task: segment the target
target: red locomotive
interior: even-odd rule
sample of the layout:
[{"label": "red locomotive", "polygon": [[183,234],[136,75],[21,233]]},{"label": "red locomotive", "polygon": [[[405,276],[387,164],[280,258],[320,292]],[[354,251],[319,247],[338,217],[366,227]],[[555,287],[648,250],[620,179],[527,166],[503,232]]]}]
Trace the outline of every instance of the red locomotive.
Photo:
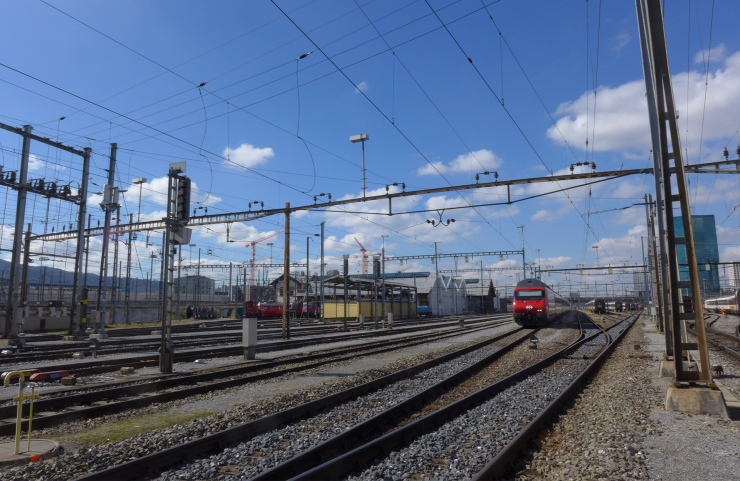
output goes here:
[{"label": "red locomotive", "polygon": [[259,319],[262,315],[258,306],[254,301],[246,301],[244,308],[244,317],[246,318],[255,317]]},{"label": "red locomotive", "polygon": [[546,284],[536,279],[526,279],[517,283],[514,292],[514,296],[512,309],[515,322],[521,326],[530,327],[542,326],[550,322],[556,317],[569,310],[570,306],[567,300],[556,293]]},{"label": "red locomotive", "polygon": [[258,308],[260,312],[260,318],[275,318],[282,317],[283,313],[283,307],[282,303],[276,303],[262,302],[258,304]]}]

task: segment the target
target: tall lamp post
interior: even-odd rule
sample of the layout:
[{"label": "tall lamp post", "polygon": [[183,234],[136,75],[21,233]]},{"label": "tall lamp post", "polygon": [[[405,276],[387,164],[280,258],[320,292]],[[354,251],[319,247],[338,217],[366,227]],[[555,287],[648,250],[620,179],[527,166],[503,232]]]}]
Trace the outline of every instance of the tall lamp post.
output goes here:
[{"label": "tall lamp post", "polygon": [[369,140],[368,134],[358,134],[360,135],[351,136],[349,140],[353,143],[358,143],[359,141],[362,145],[362,172],[363,190],[363,194],[362,198],[365,199],[366,195],[366,184],[365,186],[366,179],[365,156],[365,152],[364,145],[365,141]]},{"label": "tall lamp post", "polygon": [[142,196],[143,192],[143,184],[147,182],[147,178],[137,178],[132,181],[132,184],[141,186],[140,187],[140,193],[138,207],[137,222],[140,222],[141,206]]},{"label": "tall lamp post", "polygon": [[597,245],[591,247],[595,249],[596,249],[597,263],[597,267],[600,267],[598,254],[598,250],[599,246]]}]

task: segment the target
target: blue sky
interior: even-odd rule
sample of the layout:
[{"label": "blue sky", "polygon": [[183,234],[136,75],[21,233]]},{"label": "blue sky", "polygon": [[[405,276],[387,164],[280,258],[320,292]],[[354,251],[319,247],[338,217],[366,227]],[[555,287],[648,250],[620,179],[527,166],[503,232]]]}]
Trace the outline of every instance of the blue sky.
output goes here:
[{"label": "blue sky", "polygon": [[[429,0],[447,26],[483,76],[482,80],[424,1],[363,0],[361,11],[353,0],[277,1],[320,51],[268,0],[246,2],[48,2],[124,45],[131,51],[39,1],[3,2],[2,63],[109,109],[100,108],[6,68],[0,68],[1,121],[14,125],[33,124],[37,132],[75,146],[91,146],[95,151],[92,183],[103,185],[110,141],[119,143],[118,185],[127,191],[122,216],[137,212],[139,195],[130,180],[145,176],[141,218],[162,218],[164,177],[169,162],[185,160],[198,192],[193,197],[212,213],[246,211],[248,202],[258,200],[270,207],[311,204],[316,193],[331,193],[334,199],[361,195],[361,146],[348,142],[351,135],[366,133],[367,190],[384,194],[387,183],[405,182],[407,190],[473,182],[476,172],[497,171],[500,179],[515,179],[562,171],[576,161],[595,161],[598,171],[648,167],[650,144],[634,4],[630,2],[498,2],[483,10],[480,0]],[[436,240],[442,253],[521,249],[521,235],[516,226],[523,223],[527,260],[554,267],[595,266],[597,245],[600,265],[641,264],[640,235],[646,235],[643,207],[591,214],[632,204],[654,189],[652,176],[632,177],[568,192],[508,206],[448,211],[442,217],[458,220],[450,228],[427,225],[430,214],[397,216],[312,212],[293,217],[292,258],[301,262],[306,257],[305,236],[319,232],[318,223],[326,221],[328,268],[336,267],[342,254],[357,254],[356,237],[372,252],[380,251],[384,234],[389,255],[430,254]],[[726,1],[711,3],[685,1],[666,4],[667,35],[683,144],[690,162],[719,160],[726,144],[733,159],[740,126],[740,40],[734,34],[739,5]],[[737,176],[690,176],[694,213],[716,215],[722,260],[740,260],[740,215],[735,207],[740,201]],[[243,262],[251,256],[242,243],[227,243],[224,226],[195,231],[204,264]],[[68,182],[79,178],[80,161],[35,144],[32,176]],[[395,212],[499,201],[502,192],[488,191],[407,198],[394,205]],[[232,227],[230,240],[258,239],[282,228],[283,218],[275,217]],[[17,165],[18,137],[0,132],[5,170]],[[142,234],[135,244],[134,276],[145,276],[150,247]],[[46,201],[30,198],[28,212],[35,233],[43,233]],[[460,268],[521,265],[520,257],[502,260],[496,257],[457,262]],[[15,195],[9,191],[3,219],[2,248],[10,247]],[[70,206],[50,203],[49,229],[70,223]],[[572,276],[570,283],[632,282],[624,276]],[[556,189],[546,185],[512,189],[514,199]],[[352,212],[379,212],[387,205],[353,205]],[[274,259],[282,259],[283,236],[272,238]],[[93,194],[90,206],[94,225],[103,215]],[[270,258],[265,242],[257,248],[258,263]],[[501,284],[513,282],[514,272],[493,276]],[[423,262],[410,269],[432,270],[432,264]],[[548,280],[563,283],[566,278],[558,273]],[[710,32],[712,51],[705,78]],[[314,266],[318,243],[310,248]],[[365,13],[384,37],[378,38]],[[336,71],[327,54],[349,78]]]}]

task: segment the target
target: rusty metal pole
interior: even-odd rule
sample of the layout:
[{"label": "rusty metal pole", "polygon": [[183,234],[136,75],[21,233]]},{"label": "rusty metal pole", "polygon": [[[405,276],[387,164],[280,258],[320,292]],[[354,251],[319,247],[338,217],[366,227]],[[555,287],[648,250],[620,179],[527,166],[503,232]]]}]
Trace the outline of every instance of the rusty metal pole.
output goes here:
[{"label": "rusty metal pole", "polygon": [[286,203],[285,218],[285,226],[284,241],[285,245],[284,254],[284,266],[283,289],[283,307],[282,330],[283,338],[288,339],[290,338],[289,296],[290,290],[290,277],[289,273],[290,257],[290,203]]}]

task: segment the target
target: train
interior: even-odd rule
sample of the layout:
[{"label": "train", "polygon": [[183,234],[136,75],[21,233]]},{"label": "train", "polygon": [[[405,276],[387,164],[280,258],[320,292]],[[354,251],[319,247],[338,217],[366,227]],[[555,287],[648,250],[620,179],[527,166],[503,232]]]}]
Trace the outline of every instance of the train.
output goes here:
[{"label": "train", "polygon": [[606,301],[602,298],[597,298],[590,301],[585,304],[585,309],[592,313],[597,314],[604,314],[606,311]]},{"label": "train", "polygon": [[740,288],[731,295],[703,300],[703,308],[705,312],[713,312],[718,313],[724,308],[726,314],[739,314],[740,306]]},{"label": "train", "polygon": [[545,325],[571,308],[570,303],[564,298],[553,291],[548,285],[537,279],[525,279],[515,285],[513,303],[512,307],[514,320],[518,325],[525,327],[535,327]]},{"label": "train", "polygon": [[610,312],[622,312],[624,309],[623,304],[621,301],[617,300],[616,301],[608,302],[606,305],[606,310]]}]

